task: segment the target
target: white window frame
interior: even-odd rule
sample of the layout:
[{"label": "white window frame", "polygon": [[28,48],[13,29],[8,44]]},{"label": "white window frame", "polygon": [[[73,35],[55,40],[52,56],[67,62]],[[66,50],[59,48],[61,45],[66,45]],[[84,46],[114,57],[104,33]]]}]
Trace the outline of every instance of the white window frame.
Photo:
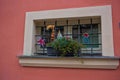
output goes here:
[{"label": "white window frame", "polygon": [[[52,67],[57,67],[74,68],[92,68],[109,69],[117,69],[117,68],[119,65],[119,58],[116,58],[114,55],[113,38],[112,20],[112,16],[111,5],[106,5],[104,6],[96,6],[92,7],[78,8],[71,8],[67,9],[51,10],[43,11],[27,12],[26,15],[25,26],[24,43],[23,55],[21,56],[19,56],[19,63],[23,66],[27,66]],[[88,16],[101,16],[101,23],[102,47],[102,57],[90,57],[72,58],[62,57],[56,58],[48,57],[32,56],[35,51],[35,27],[34,20],[48,19],[61,18],[78,17],[86,17]],[[105,56],[109,56],[110,57],[105,57]]]},{"label": "white window frame", "polygon": [[35,52],[34,45],[35,44],[34,37],[35,33],[34,31],[35,29],[34,20],[46,19],[61,18],[77,17],[95,16],[101,16],[101,27],[102,31],[101,29],[102,37],[102,55],[105,56],[114,56],[113,38],[112,20],[112,15],[111,6],[109,5],[105,6],[98,6],[94,7],[78,8],[63,9],[57,10],[50,10],[44,11],[28,12],[26,13],[25,28],[24,43],[24,49],[23,54],[26,55],[31,55]]}]

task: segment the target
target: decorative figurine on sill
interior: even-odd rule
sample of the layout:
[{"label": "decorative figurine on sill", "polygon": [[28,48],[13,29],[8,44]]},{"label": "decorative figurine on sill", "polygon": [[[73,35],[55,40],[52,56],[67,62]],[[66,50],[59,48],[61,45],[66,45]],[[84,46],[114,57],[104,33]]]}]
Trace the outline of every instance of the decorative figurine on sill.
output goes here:
[{"label": "decorative figurine on sill", "polygon": [[48,25],[47,28],[47,30],[51,29],[52,31],[51,36],[50,40],[51,39],[52,42],[55,38],[55,31],[54,33],[55,30],[54,29],[55,25]]},{"label": "decorative figurine on sill", "polygon": [[57,38],[58,39],[62,38],[62,35],[59,29],[58,33]]}]

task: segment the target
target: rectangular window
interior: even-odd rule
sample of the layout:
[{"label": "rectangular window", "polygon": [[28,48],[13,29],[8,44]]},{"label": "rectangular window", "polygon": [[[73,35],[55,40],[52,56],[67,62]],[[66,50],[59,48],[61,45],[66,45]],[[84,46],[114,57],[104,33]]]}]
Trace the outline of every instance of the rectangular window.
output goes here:
[{"label": "rectangular window", "polygon": [[[112,19],[112,6],[110,5],[106,5],[102,6],[85,7],[81,8],[73,8],[65,9],[53,10],[29,12],[26,13],[25,26],[24,42],[23,55],[19,57],[19,62],[22,66],[47,67],[55,67],[74,68],[93,68],[98,69],[96,68],[103,69],[117,69],[119,65],[119,58],[115,57],[114,54],[113,38]],[[60,36],[67,37],[71,38],[77,41],[76,43],[78,44],[78,42],[83,44],[85,47],[80,49],[82,57],[77,58],[55,57],[47,57],[49,48],[45,46],[40,46],[40,41],[43,44],[52,42],[53,40],[57,38],[57,37],[59,33],[59,35],[58,39]],[[49,25],[50,26],[54,27],[54,30],[48,29]],[[52,32],[54,32],[54,38],[53,36],[51,37]],[[93,55],[97,55],[96,57],[92,57]],[[75,48],[71,50],[76,50],[76,48]],[[42,41],[43,39],[45,43]],[[54,49],[53,52],[55,52]],[[68,49],[63,49],[66,50]],[[41,56],[36,56],[39,55]]]},{"label": "rectangular window", "polygon": [[[73,18],[63,18],[53,19],[37,20],[34,21],[36,27],[35,31],[36,35],[35,34],[36,40],[35,49],[35,54],[43,56],[44,55],[48,56],[47,55],[47,51],[46,44],[53,41],[54,40],[59,36],[59,31],[61,35],[60,36],[64,37],[68,37],[73,39],[79,42],[80,43],[82,43],[84,47],[79,50],[81,51],[80,55],[87,56],[92,56],[97,55],[101,56],[102,54],[102,49],[101,45],[102,47],[101,38],[101,17],[99,16],[95,16],[91,17],[87,17]],[[51,28],[52,29],[48,29],[47,30],[48,26],[54,26],[54,32],[53,34],[53,29]],[[44,40],[44,42],[41,41]],[[41,42],[41,46],[40,44]],[[42,46],[43,45],[45,46]]]}]

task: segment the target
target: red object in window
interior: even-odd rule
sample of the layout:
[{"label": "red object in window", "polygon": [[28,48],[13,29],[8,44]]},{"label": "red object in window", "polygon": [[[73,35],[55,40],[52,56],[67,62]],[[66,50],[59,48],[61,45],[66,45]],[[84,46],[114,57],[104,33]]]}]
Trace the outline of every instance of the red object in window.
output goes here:
[{"label": "red object in window", "polygon": [[85,37],[89,37],[89,34],[88,33],[84,33],[83,36]]}]

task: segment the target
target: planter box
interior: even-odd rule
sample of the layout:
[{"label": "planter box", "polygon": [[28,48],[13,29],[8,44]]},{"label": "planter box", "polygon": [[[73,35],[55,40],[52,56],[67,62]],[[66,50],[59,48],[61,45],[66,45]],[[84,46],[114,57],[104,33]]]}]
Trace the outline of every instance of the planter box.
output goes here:
[{"label": "planter box", "polygon": [[58,52],[52,47],[47,47],[47,55],[50,56],[58,56]]}]

